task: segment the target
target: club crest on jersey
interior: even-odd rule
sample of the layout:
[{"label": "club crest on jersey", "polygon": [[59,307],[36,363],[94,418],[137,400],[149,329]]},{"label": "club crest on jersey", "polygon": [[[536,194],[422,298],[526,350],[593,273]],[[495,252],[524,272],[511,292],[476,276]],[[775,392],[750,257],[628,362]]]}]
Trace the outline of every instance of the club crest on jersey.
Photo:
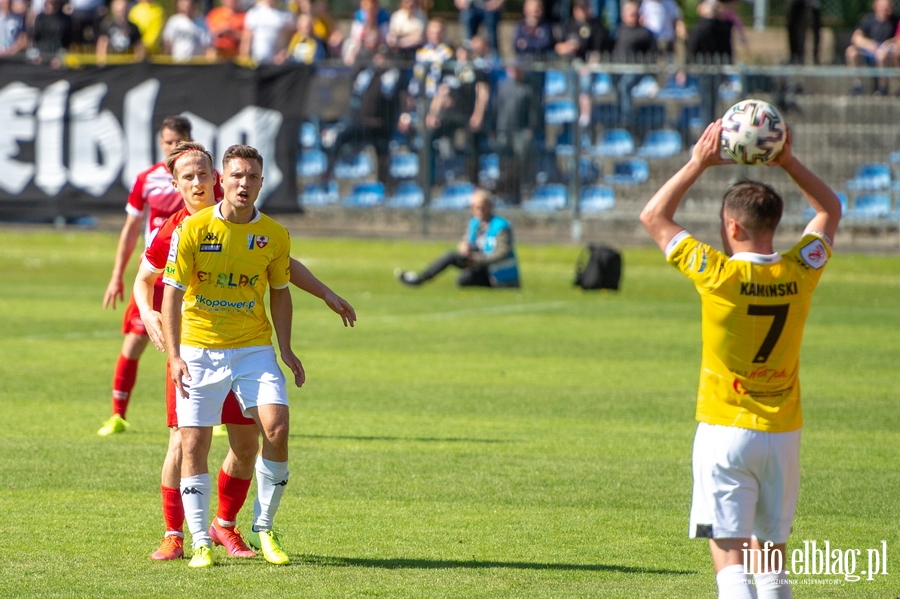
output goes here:
[{"label": "club crest on jersey", "polygon": [[817,270],[823,267],[828,259],[826,248],[821,240],[817,239],[800,249],[800,255],[805,263],[812,268]]},{"label": "club crest on jersey", "polygon": [[253,251],[254,246],[263,249],[267,245],[269,240],[267,236],[263,236],[259,235],[249,234],[248,237],[248,249]]}]

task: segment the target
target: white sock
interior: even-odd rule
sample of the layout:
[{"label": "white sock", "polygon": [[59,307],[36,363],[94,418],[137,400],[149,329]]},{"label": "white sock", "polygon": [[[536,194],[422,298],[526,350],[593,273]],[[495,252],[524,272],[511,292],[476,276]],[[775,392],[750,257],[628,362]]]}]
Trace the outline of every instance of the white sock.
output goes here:
[{"label": "white sock", "polygon": [[276,462],[264,459],[259,455],[256,462],[257,488],[257,497],[254,503],[254,530],[267,530],[272,528],[275,514],[278,508],[288,480],[289,475],[287,462]]},{"label": "white sock", "polygon": [[778,572],[771,572],[759,574],[754,574],[754,578],[759,599],[793,599],[791,586],[788,579],[788,575],[783,571]]},{"label": "white sock", "polygon": [[744,568],[742,564],[735,564],[724,568],[717,573],[716,578],[718,589],[718,599],[757,599],[756,591],[750,574],[744,573]]},{"label": "white sock", "polygon": [[212,488],[210,475],[206,473],[181,479],[180,483],[182,503],[184,508],[185,520],[192,537],[192,547],[195,548],[201,545],[211,546],[211,539],[208,533],[209,511]]}]

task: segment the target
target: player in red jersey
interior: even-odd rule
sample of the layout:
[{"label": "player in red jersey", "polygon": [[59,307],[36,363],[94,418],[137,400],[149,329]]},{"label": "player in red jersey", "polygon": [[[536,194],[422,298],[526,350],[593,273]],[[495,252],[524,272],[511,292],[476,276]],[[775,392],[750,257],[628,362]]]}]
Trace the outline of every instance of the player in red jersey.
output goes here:
[{"label": "player in red jersey", "polygon": [[[178,145],[169,156],[167,163],[174,177],[173,183],[184,197],[184,206],[164,223],[145,252],[134,286],[133,296],[150,338],[158,349],[163,350],[159,305],[154,302],[154,285],[165,267],[173,231],[188,216],[220,200],[209,180],[215,177],[211,157],[199,143],[186,142]],[[231,556],[250,557],[256,554],[247,547],[235,525],[237,514],[245,501],[254,470],[258,445],[257,428],[252,419],[244,417],[235,396],[230,393],[223,407],[222,422],[227,424],[230,448],[218,474],[218,509],[209,534],[215,543],[225,546]],[[162,472],[163,512],[167,532],[160,547],[152,556],[154,560],[176,559],[183,556],[183,533],[184,513],[180,496],[181,439],[175,409],[175,386],[167,372],[166,394],[167,424],[170,428],[170,441]],[[345,326],[353,326],[356,318],[353,308],[344,300],[335,294],[298,261],[291,260],[291,282],[301,289],[323,300],[334,311],[341,316]]]},{"label": "player in red jersey", "polygon": [[[173,186],[172,178],[164,162],[159,162],[138,175],[130,193],[126,207],[126,220],[120,235],[112,275],[104,296],[103,307],[116,309],[116,301],[124,302],[123,275],[134,250],[143,226],[145,242],[149,246],[156,231],[169,217],[183,206],[181,194]],[[112,388],[112,416],[104,422],[97,434],[103,436],[123,432],[130,427],[125,418],[130,396],[136,382],[138,362],[148,343],[148,338],[133,297],[125,310],[122,331],[125,337],[116,365]],[[191,124],[185,117],[171,116],[163,120],[159,142],[163,157],[167,156],[179,142],[191,140]],[[159,303],[162,297],[160,282]]]}]

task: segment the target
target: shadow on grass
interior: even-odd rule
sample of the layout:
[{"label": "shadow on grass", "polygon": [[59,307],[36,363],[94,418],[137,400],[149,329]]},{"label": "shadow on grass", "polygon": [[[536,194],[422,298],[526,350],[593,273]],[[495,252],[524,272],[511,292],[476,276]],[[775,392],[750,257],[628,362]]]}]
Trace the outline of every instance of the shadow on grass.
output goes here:
[{"label": "shadow on grass", "polygon": [[289,434],[290,438],[300,438],[330,440],[382,441],[428,442],[467,443],[481,443],[490,444],[513,443],[516,441],[493,439],[459,438],[453,437],[445,438],[423,437],[370,436],[336,435]]},{"label": "shadow on grass", "polygon": [[695,575],[697,571],[644,568],[618,565],[526,562],[439,560],[393,558],[384,559],[364,558],[353,558],[334,556],[303,555],[299,557],[304,564],[337,567],[358,567],[388,569],[495,569],[573,571],[615,572],[631,574],[686,575]]}]

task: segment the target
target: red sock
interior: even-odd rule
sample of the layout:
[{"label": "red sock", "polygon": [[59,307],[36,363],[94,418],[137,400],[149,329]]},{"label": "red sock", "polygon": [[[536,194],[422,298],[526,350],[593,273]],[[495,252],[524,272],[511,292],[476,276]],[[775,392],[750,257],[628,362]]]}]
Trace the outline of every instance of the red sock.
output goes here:
[{"label": "red sock", "polygon": [[218,477],[218,501],[217,518],[223,521],[230,522],[236,521],[239,512],[245,502],[252,480],[253,479],[240,479],[230,476],[220,469]]},{"label": "red sock", "polygon": [[112,397],[113,413],[119,415],[124,419],[130,396],[136,382],[138,360],[132,360],[120,354],[117,362],[114,375]]},{"label": "red sock", "polygon": [[183,532],[183,526],[185,518],[180,489],[168,487],[161,485],[162,505],[163,517],[167,532],[172,531]]}]

